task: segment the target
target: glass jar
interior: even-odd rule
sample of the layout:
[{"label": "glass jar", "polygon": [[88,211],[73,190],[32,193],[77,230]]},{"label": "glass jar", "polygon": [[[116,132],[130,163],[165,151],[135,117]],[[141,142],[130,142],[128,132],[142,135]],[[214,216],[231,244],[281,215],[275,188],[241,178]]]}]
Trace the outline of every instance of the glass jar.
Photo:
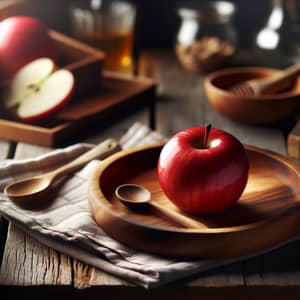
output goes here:
[{"label": "glass jar", "polygon": [[259,61],[271,66],[284,67],[296,63],[300,61],[300,17],[299,13],[300,5],[299,0],[271,0],[271,9],[265,26],[259,30],[255,36],[255,53]]},{"label": "glass jar", "polygon": [[223,1],[202,1],[192,6],[182,7],[178,9],[178,14],[181,20],[181,24],[177,36],[175,50],[177,56],[183,67],[187,70],[193,72],[209,72],[221,67],[228,63],[233,57],[236,51],[237,39],[237,34],[232,22],[235,12],[235,7],[231,2]]}]

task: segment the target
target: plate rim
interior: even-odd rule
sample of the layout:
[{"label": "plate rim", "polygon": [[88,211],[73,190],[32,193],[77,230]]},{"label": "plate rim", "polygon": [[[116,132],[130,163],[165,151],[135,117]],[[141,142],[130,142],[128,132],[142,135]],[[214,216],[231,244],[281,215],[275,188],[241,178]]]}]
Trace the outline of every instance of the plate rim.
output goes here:
[{"label": "plate rim", "polygon": [[[140,151],[146,151],[154,148],[163,146],[164,142],[160,143],[156,143],[145,146],[140,146],[118,152],[106,159],[98,166],[94,170],[90,177],[88,187],[88,200],[94,220],[110,237],[130,247],[133,247],[143,251],[170,257],[199,258],[208,257],[231,257],[243,255],[247,255],[254,252],[272,248],[285,242],[295,236],[300,230],[300,206],[299,195],[296,196],[295,202],[289,205],[279,212],[266,219],[248,224],[229,227],[199,229],[183,228],[159,225],[155,225],[144,223],[129,217],[121,215],[112,210],[113,206],[103,194],[99,186],[100,175],[110,163],[120,158],[134,153]],[[272,151],[249,145],[244,145],[247,150],[262,153],[282,162],[294,171],[299,178],[300,183],[300,167],[290,159],[282,155]],[[161,247],[162,243],[172,246],[165,249]],[[96,193],[93,186],[98,184],[98,190]],[[296,191],[300,190],[300,186]]]},{"label": "plate rim", "polygon": [[[224,228],[226,228],[226,233],[250,230],[258,227],[266,225],[281,216],[283,212],[280,212],[271,217],[264,220],[247,224],[235,226],[212,228],[198,228],[200,229],[174,227],[159,225],[151,225],[144,223],[138,221],[125,216],[121,216],[117,213],[111,210],[110,209],[110,213],[116,217],[127,221],[139,226],[150,228],[156,228],[160,230],[164,230],[168,231],[197,233],[210,234],[219,234],[224,233]],[[157,143],[152,143],[145,146],[138,146],[128,149],[120,151],[112,155],[106,159],[94,170],[92,175],[89,181],[89,194],[95,181],[95,180],[99,180],[102,173],[112,162],[117,160],[128,155],[141,151],[145,151],[156,148],[161,148],[166,142],[155,142]],[[246,144],[243,145],[246,151],[251,151],[261,153],[269,156],[278,161],[285,164],[288,167],[294,170],[297,174],[300,181],[300,168],[297,164],[287,157],[281,154],[277,153],[273,151]],[[300,210],[300,198],[299,200],[299,204],[291,204],[286,210],[294,209],[298,207],[298,205]],[[105,196],[99,187],[99,196],[105,199]],[[106,208],[108,209],[113,206],[110,205],[108,200],[105,201],[109,204]]]}]

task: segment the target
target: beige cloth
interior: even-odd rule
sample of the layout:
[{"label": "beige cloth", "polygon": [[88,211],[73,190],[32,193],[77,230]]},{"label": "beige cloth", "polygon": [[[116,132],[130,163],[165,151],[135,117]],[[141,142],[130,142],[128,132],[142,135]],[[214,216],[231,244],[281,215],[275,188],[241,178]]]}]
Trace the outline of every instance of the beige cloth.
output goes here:
[{"label": "beige cloth", "polygon": [[[87,181],[93,169],[102,162],[96,160],[91,162],[64,183],[56,199],[50,206],[43,210],[37,211],[24,210],[16,206],[1,193],[0,198],[0,213],[6,218],[31,236],[48,246],[88,264],[146,288],[156,287],[196,273],[228,264],[239,259],[183,261],[174,259],[168,259],[136,251],[125,246],[107,236],[92,218],[87,199]],[[0,163],[0,189],[3,190],[4,186],[15,179],[28,174],[28,169],[35,172],[44,170],[55,164],[62,164],[72,159],[87,150],[92,145],[82,144],[77,144],[66,148],[54,151],[33,159],[19,160],[7,160]],[[136,122],[120,140],[121,146],[127,148],[157,141],[163,139],[159,134]]]}]

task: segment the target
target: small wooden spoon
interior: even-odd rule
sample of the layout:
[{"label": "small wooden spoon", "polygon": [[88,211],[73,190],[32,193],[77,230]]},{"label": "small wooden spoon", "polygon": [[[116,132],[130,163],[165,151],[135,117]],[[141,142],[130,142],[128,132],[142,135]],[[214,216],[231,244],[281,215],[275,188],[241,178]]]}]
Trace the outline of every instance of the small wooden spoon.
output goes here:
[{"label": "small wooden spoon", "polygon": [[[112,139],[108,139],[93,148],[80,156],[74,160],[59,168],[44,174],[39,175],[32,177],[21,179],[14,182],[5,187],[4,192],[8,197],[9,199],[22,206],[26,208],[26,204],[32,208],[33,202],[40,200],[43,196],[45,197],[49,193],[50,189],[56,181],[58,179],[65,175],[73,172],[81,167],[90,161],[97,158],[102,159],[110,155],[120,149],[118,142]],[[36,202],[36,206],[40,205]]]},{"label": "small wooden spoon", "polygon": [[115,191],[115,195],[124,203],[129,206],[136,207],[146,205],[150,205],[174,222],[187,228],[193,228],[200,229],[207,228],[205,225],[192,219],[178,213],[159,204],[151,199],[151,195],[150,191],[142,186],[134,184],[124,184],[117,187]]},{"label": "small wooden spoon", "polygon": [[236,95],[243,96],[256,96],[264,94],[269,94],[277,92],[282,90],[288,87],[292,79],[295,79],[300,72],[300,64],[297,64],[290,67],[276,75],[269,77],[249,80],[233,86],[229,91]]}]

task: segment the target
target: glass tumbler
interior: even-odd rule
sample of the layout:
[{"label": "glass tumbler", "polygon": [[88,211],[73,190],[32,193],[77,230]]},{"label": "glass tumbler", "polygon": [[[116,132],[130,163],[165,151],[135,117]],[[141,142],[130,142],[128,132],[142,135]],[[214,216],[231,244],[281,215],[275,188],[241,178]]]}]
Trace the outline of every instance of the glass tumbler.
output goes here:
[{"label": "glass tumbler", "polygon": [[134,27],[136,11],[135,6],[131,3],[124,0],[73,0],[71,6],[71,18],[72,32],[74,37],[88,44],[104,51],[107,55],[104,66],[107,69],[115,71],[130,71],[132,68],[132,57],[133,43]]}]

